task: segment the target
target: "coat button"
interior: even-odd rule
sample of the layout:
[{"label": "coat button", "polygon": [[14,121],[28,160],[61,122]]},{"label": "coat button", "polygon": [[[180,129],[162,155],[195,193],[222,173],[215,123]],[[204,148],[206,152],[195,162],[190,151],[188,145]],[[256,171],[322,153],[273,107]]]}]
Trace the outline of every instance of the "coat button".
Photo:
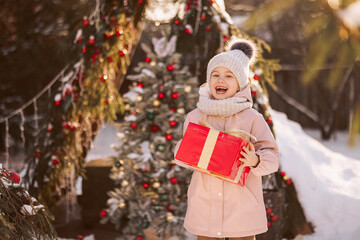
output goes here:
[{"label": "coat button", "polygon": [[217,232],[217,235],[220,236],[221,234],[221,232]]},{"label": "coat button", "polygon": [[220,192],[219,191],[218,196],[222,196],[222,193]]}]

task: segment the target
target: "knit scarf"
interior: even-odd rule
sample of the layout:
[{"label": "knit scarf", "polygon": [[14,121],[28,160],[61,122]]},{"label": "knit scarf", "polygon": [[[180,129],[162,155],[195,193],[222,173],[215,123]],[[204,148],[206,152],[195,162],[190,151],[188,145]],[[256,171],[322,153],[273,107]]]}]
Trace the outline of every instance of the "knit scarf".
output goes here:
[{"label": "knit scarf", "polygon": [[203,112],[208,115],[213,115],[223,117],[227,117],[235,114],[245,109],[252,107],[252,103],[248,101],[245,97],[236,97],[236,96],[229,98],[221,100],[216,100],[211,97],[211,93],[209,88],[206,84],[205,86],[199,88],[199,95],[200,93],[199,101],[196,106]]}]

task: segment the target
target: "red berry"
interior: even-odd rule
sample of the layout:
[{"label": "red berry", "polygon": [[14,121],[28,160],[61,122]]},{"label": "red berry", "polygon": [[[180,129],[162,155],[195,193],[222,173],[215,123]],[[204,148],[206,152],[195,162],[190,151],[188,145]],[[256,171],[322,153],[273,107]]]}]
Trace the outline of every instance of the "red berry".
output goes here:
[{"label": "red berry", "polygon": [[171,96],[172,98],[173,99],[177,99],[179,97],[179,93],[175,92],[174,93],[173,92]]},{"label": "red berry", "polygon": [[68,123],[64,123],[63,127],[65,128],[69,128],[69,124]]},{"label": "red berry", "polygon": [[104,104],[107,105],[108,104],[108,100],[104,100]]},{"label": "red berry", "polygon": [[52,128],[48,128],[47,131],[50,132],[52,131]]},{"label": "red berry", "polygon": [[205,31],[206,29],[206,31],[210,31],[210,27],[206,27]]},{"label": "red berry", "polygon": [[140,82],[136,85],[139,87],[143,87],[144,86],[142,82]]},{"label": "red berry", "polygon": [[89,19],[88,21],[87,19],[83,21],[83,25],[86,26],[90,25],[89,24]]},{"label": "red berry", "polygon": [[20,178],[19,174],[18,174],[15,172],[10,172],[9,174],[11,179],[16,183],[20,183]]},{"label": "red berry", "polygon": [[260,76],[255,74],[254,77],[255,80],[259,80],[260,78]]},{"label": "red berry", "polygon": [[100,213],[100,215],[99,213],[100,217],[104,218],[105,217],[107,216],[107,212],[104,208]]},{"label": "red berry", "polygon": [[86,53],[87,49],[85,48],[83,48],[82,51],[82,53]]},{"label": "red berry", "polygon": [[185,30],[186,35],[187,34],[191,34],[191,30],[187,28]]},{"label": "red berry", "polygon": [[160,129],[159,128],[157,125],[153,125],[152,127],[152,131],[155,132],[156,132]]},{"label": "red berry", "polygon": [[59,161],[58,159],[53,159],[52,162],[53,166],[54,166],[58,165]]},{"label": "red berry", "polygon": [[144,2],[142,0],[138,0],[138,4],[142,4]]},{"label": "red berry", "polygon": [[147,189],[147,187],[148,189],[150,185],[148,184],[150,183],[145,182],[143,184],[143,188]]},{"label": "red berry", "polygon": [[251,91],[251,94],[254,96],[258,95],[257,94],[257,92],[255,91]]},{"label": "red berry", "polygon": [[123,51],[119,51],[119,56],[121,57],[125,55]]},{"label": "red berry", "polygon": [[173,138],[174,137],[170,134],[167,134],[166,136],[166,140],[171,141]]},{"label": "red berry", "polygon": [[79,235],[77,238],[77,240],[83,240],[83,236]]},{"label": "red berry", "polygon": [[41,153],[37,151],[35,155],[36,158],[39,158],[41,155]]},{"label": "red berry", "polygon": [[170,110],[175,113],[177,111],[176,107],[170,107]]},{"label": "red berry", "polygon": [[281,176],[285,176],[287,174],[285,172],[281,172]]},{"label": "red berry", "polygon": [[274,214],[271,218],[271,221],[276,221],[277,220],[277,216],[275,215]]},{"label": "red berry", "polygon": [[267,227],[270,227],[270,222],[267,222]]},{"label": "red berry", "polygon": [[177,178],[173,177],[170,179],[170,181],[172,184],[176,184],[178,182]]},{"label": "red berry", "polygon": [[55,105],[58,106],[61,104],[61,101],[55,101]]},{"label": "red berry", "polygon": [[143,237],[142,236],[138,236],[137,239],[138,240],[143,240]]},{"label": "red berry", "polygon": [[80,36],[77,40],[78,44],[79,43],[83,40],[82,39]]},{"label": "red berry", "polygon": [[136,125],[138,124],[134,122],[130,124],[130,127],[133,129],[137,128],[138,125]]},{"label": "red berry", "polygon": [[109,33],[105,33],[105,37],[108,39],[112,37],[111,36]]},{"label": "red berry", "polygon": [[89,39],[88,42],[90,45],[91,45],[95,43],[95,40],[93,39]]},{"label": "red berry", "polygon": [[203,14],[201,17],[201,20],[205,20],[206,18],[205,14],[204,16]]},{"label": "red berry", "polygon": [[292,183],[291,180],[287,180],[286,183],[288,185],[290,185]]},{"label": "red berry", "polygon": [[273,211],[272,210],[271,208],[267,208],[266,211],[267,214],[269,214]]},{"label": "red berry", "polygon": [[71,130],[75,130],[77,128],[73,125],[71,125],[70,128]]},{"label": "red berry", "polygon": [[170,204],[168,205],[167,206],[167,210],[169,211],[173,211],[172,205]]},{"label": "red berry", "polygon": [[151,62],[151,59],[148,57],[146,57],[145,60],[145,62]]},{"label": "red berry", "polygon": [[174,22],[177,26],[180,22],[180,20],[175,20]]},{"label": "red berry", "polygon": [[178,124],[177,123],[175,120],[171,120],[170,122],[170,126],[173,127],[174,127]]},{"label": "red berry", "polygon": [[269,124],[272,124],[272,120],[273,119],[269,118],[265,121]]},{"label": "red berry", "polygon": [[106,79],[103,77],[102,76],[100,80],[103,82],[105,82]]},{"label": "red berry", "polygon": [[108,62],[112,62],[113,58],[112,57],[108,57],[108,60],[107,58]]},{"label": "red berry", "polygon": [[174,65],[168,65],[167,68],[168,71],[173,71],[174,69]]}]

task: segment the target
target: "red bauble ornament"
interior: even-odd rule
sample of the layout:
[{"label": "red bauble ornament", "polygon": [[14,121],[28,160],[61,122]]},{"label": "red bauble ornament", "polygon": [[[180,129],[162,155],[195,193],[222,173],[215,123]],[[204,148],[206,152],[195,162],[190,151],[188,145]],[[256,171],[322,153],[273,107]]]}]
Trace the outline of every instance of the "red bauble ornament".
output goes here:
[{"label": "red bauble ornament", "polygon": [[55,105],[58,106],[61,104],[61,101],[55,101]]},{"label": "red bauble ornament", "polygon": [[83,40],[82,39],[80,36],[77,40],[77,43],[79,43]]},{"label": "red bauble ornament", "polygon": [[281,176],[285,176],[287,174],[285,172],[281,172]]},{"label": "red bauble ornament", "polygon": [[273,119],[269,118],[265,121],[269,124],[272,124],[272,120]]},{"label": "red bauble ornament", "polygon": [[144,86],[142,82],[138,82],[137,86],[142,88]]},{"label": "red bauble ornament", "polygon": [[86,53],[87,51],[87,49],[86,48],[82,48],[82,53]]},{"label": "red bauble ornament", "polygon": [[257,92],[255,91],[251,91],[251,94],[254,96],[258,95],[257,94]]},{"label": "red bauble ornament", "polygon": [[255,74],[253,78],[256,80],[259,80],[260,78],[260,76]]},{"label": "red bauble ornament", "polygon": [[158,94],[158,99],[162,100],[163,99],[165,98],[165,93],[161,92]]},{"label": "red bauble ornament", "polygon": [[112,37],[111,36],[109,33],[105,33],[105,37],[108,39]]},{"label": "red bauble ornament", "polygon": [[10,172],[9,175],[13,182],[14,181],[16,183],[20,183],[20,178],[19,174],[18,174],[15,172]]},{"label": "red bauble ornament", "polygon": [[143,188],[145,188],[146,189],[150,187],[148,186],[150,186],[148,182],[144,182],[143,184]]},{"label": "red bauble ornament", "polygon": [[267,214],[269,214],[273,211],[272,210],[271,208],[267,208],[266,211]]},{"label": "red bauble ornament", "polygon": [[77,238],[77,240],[83,240],[83,236],[79,235]]},{"label": "red bauble ornament", "polygon": [[267,222],[267,227],[270,227],[270,222]]},{"label": "red bauble ornament", "polygon": [[63,127],[65,128],[69,128],[69,124],[68,123],[64,123]]},{"label": "red bauble ornament", "polygon": [[101,214],[99,214],[101,218],[103,218],[107,216],[107,212],[104,208],[100,213]]},{"label": "red bauble ornament", "polygon": [[138,236],[137,239],[138,240],[143,240],[143,237],[142,236]]},{"label": "red bauble ornament", "polygon": [[191,34],[191,30],[188,28],[186,28],[185,31],[186,34]]},{"label": "red bauble ornament", "polygon": [[52,128],[48,128],[47,131],[48,132],[50,133],[52,130]]},{"label": "red bauble ornament", "polygon": [[229,41],[229,37],[228,36],[224,36],[223,38],[225,42]]},{"label": "red bauble ornament", "polygon": [[173,138],[174,137],[170,134],[167,134],[166,136],[166,140],[171,141]]},{"label": "red bauble ornament", "polygon": [[125,55],[126,54],[122,51],[119,51],[119,56],[121,57]]},{"label": "red bauble ornament", "polygon": [[138,125],[138,124],[134,122],[130,124],[130,126],[132,129],[136,129]]},{"label": "red bauble ornament", "polygon": [[168,165],[170,170],[176,165],[174,164],[170,164]]},{"label": "red bauble ornament", "polygon": [[179,97],[179,93],[175,92],[173,92],[171,96],[173,100],[174,99],[177,99]]},{"label": "red bauble ornament", "polygon": [[293,182],[291,180],[287,180],[286,183],[288,185],[289,185]]},{"label": "red bauble ornament", "polygon": [[57,159],[53,159],[52,162],[53,166],[57,166],[59,164],[59,160]]},{"label": "red bauble ornament", "polygon": [[100,81],[101,79],[101,82],[105,82],[107,80],[103,77],[105,76],[101,77]]},{"label": "red bauble ornament", "polygon": [[170,181],[172,184],[176,184],[178,182],[177,178],[173,177],[170,179]]},{"label": "red bauble ornament", "polygon": [[151,59],[148,57],[146,57],[144,61],[147,62],[151,62]]},{"label": "red bauble ornament", "polygon": [[84,19],[83,24],[84,26],[88,26],[89,24],[89,20],[88,19]]},{"label": "red bauble ornament", "polygon": [[112,57],[108,57],[107,60],[108,62],[112,62],[113,58]]},{"label": "red bauble ornament", "polygon": [[204,15],[202,15],[201,18],[201,20],[206,20],[206,16]]},{"label": "red bauble ornament", "polygon": [[180,22],[180,20],[175,20],[174,22],[177,26]]},{"label": "red bauble ornament", "polygon": [[273,215],[271,218],[271,221],[276,221],[277,219],[277,215]]},{"label": "red bauble ornament", "polygon": [[205,31],[206,29],[206,31],[210,31],[210,27],[206,27]]},{"label": "red bauble ornament", "polygon": [[121,33],[119,31],[116,31],[116,36],[119,36],[117,37],[121,36]]},{"label": "red bauble ornament", "polygon": [[173,71],[174,69],[174,65],[168,65],[167,68],[168,71]]},{"label": "red bauble ornament", "polygon": [[160,128],[156,125],[153,125],[151,129],[152,129],[153,132],[157,132],[159,129]]},{"label": "red bauble ornament", "polygon": [[175,113],[177,111],[176,107],[170,107],[170,110]]},{"label": "red bauble ornament", "polygon": [[138,4],[142,4],[144,2],[142,0],[138,0]]},{"label": "red bauble ornament", "polygon": [[88,44],[93,45],[95,43],[95,39],[92,37],[93,38],[90,37],[89,41],[88,39]]},{"label": "red bauble ornament", "polygon": [[107,105],[108,104],[108,100],[104,100],[104,104]]},{"label": "red bauble ornament", "polygon": [[42,155],[41,154],[38,150],[35,154],[35,157],[38,158]]},{"label": "red bauble ornament", "polygon": [[172,120],[169,122],[171,127],[175,127],[177,124],[178,123],[174,120]]},{"label": "red bauble ornament", "polygon": [[167,206],[167,210],[169,211],[173,211],[172,205],[170,204],[168,205]]}]

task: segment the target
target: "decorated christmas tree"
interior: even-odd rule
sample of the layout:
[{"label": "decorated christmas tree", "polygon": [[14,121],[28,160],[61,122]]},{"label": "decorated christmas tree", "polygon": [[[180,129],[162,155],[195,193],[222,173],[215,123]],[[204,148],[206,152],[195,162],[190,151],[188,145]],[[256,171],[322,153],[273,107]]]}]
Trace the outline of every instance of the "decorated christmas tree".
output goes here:
[{"label": "decorated christmas tree", "polygon": [[117,185],[114,191],[109,193],[108,208],[100,213],[104,218],[103,222],[110,220],[118,226],[121,224],[122,216],[126,216],[128,223],[123,232],[127,236],[133,236],[139,239],[145,236],[144,231],[151,225],[156,228],[158,235],[164,237],[167,232],[179,235],[183,234],[182,223],[186,208],[186,191],[190,178],[190,172],[180,168],[174,164],[173,155],[173,147],[182,137],[182,124],[187,113],[195,107],[197,96],[197,78],[192,77],[187,66],[183,67],[180,62],[181,54],[175,52],[177,36],[171,36],[169,40],[165,37],[151,39],[155,50],[151,50],[150,46],[142,44],[142,48],[148,56],[134,68],[135,73],[126,77],[134,83],[129,92],[123,96],[126,103],[126,112],[119,135],[121,143],[118,159],[113,167],[111,177]]}]

